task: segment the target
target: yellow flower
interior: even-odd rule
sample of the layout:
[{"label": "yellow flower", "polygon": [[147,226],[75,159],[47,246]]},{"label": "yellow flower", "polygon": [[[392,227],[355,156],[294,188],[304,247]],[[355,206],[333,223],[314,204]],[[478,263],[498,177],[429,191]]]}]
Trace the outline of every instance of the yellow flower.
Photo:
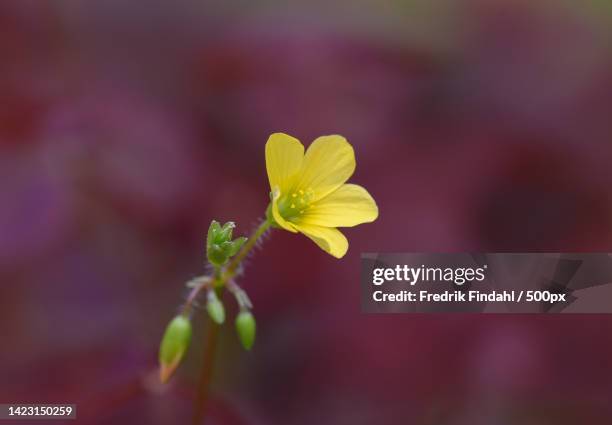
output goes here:
[{"label": "yellow flower", "polygon": [[378,216],[378,209],[374,200],[363,187],[353,184],[345,184],[355,170],[355,160],[353,148],[342,136],[336,135],[319,137],[311,144],[305,154],[303,145],[297,139],[282,133],[275,133],[269,137],[265,150],[267,172],[271,189],[271,213],[276,224],[284,229],[295,233],[300,232],[310,238],[321,248],[335,257],[340,258],[346,254],[348,247],[348,240],[336,227],[350,227],[363,223],[374,221]]}]

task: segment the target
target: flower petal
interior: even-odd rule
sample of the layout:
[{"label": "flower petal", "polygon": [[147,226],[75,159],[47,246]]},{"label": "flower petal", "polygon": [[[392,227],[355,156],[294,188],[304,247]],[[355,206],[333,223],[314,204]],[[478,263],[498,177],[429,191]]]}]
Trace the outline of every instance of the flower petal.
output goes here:
[{"label": "flower petal", "polygon": [[351,227],[363,223],[374,221],[378,216],[378,208],[374,200],[364,187],[353,184],[344,184],[338,189],[314,204],[303,213],[296,222],[325,227]]},{"label": "flower petal", "polygon": [[291,223],[285,220],[280,213],[278,205],[278,202],[281,195],[281,190],[277,187],[272,188],[272,215],[275,221],[280,227],[293,233],[297,233],[296,227]]},{"label": "flower petal", "polygon": [[345,236],[338,230],[334,228],[329,228],[307,224],[296,225],[298,230],[312,240],[322,249],[336,258],[342,258],[346,253],[348,249],[348,242]]},{"label": "flower petal", "polygon": [[296,139],[284,133],[274,133],[269,138],[266,144],[265,149],[266,167],[271,190],[278,187],[282,193],[288,192],[300,170],[304,159],[304,146]]},{"label": "flower petal", "polygon": [[309,202],[315,202],[335,190],[348,180],[355,170],[355,158],[352,146],[348,143],[344,137],[336,135],[318,137],[308,148],[303,161],[301,174],[298,187],[306,190],[311,189],[315,192]]}]

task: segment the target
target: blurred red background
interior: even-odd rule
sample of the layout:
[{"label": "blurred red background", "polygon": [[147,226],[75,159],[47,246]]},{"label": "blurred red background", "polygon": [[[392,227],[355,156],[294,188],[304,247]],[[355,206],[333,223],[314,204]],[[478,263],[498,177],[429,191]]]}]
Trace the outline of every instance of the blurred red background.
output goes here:
[{"label": "blurred red background", "polygon": [[612,246],[612,47],[612,9],[607,1],[468,0],[455,2],[369,1],[258,2],[102,2],[10,0],[0,3],[0,330],[0,402],[76,402],[80,424],[187,423],[202,351],[202,326],[198,326],[189,355],[171,385],[156,384],[157,347],[164,328],[185,296],[184,282],[203,271],[205,233],[211,219],[237,221],[239,234],[249,233],[269,200],[263,148],[269,134],[281,130],[307,143],[322,134],[342,133],[355,147],[358,165],[353,181],[367,187],[379,204],[380,216],[375,223],[346,230],[351,246],[345,259],[334,260],[305,238],[276,230],[250,263],[241,282],[254,300],[259,336],[253,353],[242,352],[230,326],[224,326],[212,391],[210,424],[451,424],[607,424],[612,421],[611,318],[607,316],[361,315],[359,307],[359,254],[380,251],[609,251]]}]

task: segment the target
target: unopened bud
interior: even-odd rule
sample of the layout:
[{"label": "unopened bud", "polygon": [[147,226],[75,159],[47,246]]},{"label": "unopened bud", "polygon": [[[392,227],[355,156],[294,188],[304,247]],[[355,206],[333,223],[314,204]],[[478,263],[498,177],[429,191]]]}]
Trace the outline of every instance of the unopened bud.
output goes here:
[{"label": "unopened bud", "polygon": [[209,248],[212,244],[216,242],[217,234],[221,231],[221,227],[220,223],[215,220],[213,220],[210,225],[208,230],[207,237],[207,248]]},{"label": "unopened bud", "polygon": [[229,243],[231,244],[228,250],[229,256],[231,257],[237,254],[247,240],[247,238],[245,237],[240,237]]},{"label": "unopened bud", "polygon": [[217,296],[214,290],[210,290],[208,293],[207,306],[207,311],[210,317],[215,323],[219,324],[223,324],[225,319],[225,312],[224,307],[222,303]]},{"label": "unopened bud", "polygon": [[240,341],[245,350],[250,350],[254,344],[256,332],[256,323],[254,317],[249,310],[242,310],[238,315],[235,322],[236,328]]},{"label": "unopened bud", "polygon": [[165,331],[160,347],[159,355],[160,369],[160,379],[162,383],[166,383],[173,374],[181,362],[190,344],[192,329],[190,320],[186,317],[182,315],[178,315],[170,322]]},{"label": "unopened bud", "polygon": [[241,247],[246,242],[246,238],[242,237],[232,240],[233,232],[236,226],[233,222],[228,222],[221,226],[219,222],[213,220],[209,228],[207,236],[207,257],[210,263],[218,267],[225,265],[230,258],[237,254]]},{"label": "unopened bud", "polygon": [[214,244],[209,247],[207,252],[208,260],[213,264],[217,266],[222,266],[228,261],[228,257],[225,251],[219,244]]},{"label": "unopened bud", "polygon": [[226,242],[227,241],[231,241],[232,237],[233,231],[236,226],[234,222],[226,222],[222,227],[217,236],[217,239],[218,243]]}]

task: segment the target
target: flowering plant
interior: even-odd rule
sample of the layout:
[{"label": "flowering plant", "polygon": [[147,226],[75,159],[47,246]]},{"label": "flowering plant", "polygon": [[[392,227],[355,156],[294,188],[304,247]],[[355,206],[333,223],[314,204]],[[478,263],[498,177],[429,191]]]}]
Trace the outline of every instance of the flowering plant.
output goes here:
[{"label": "flowering plant", "polygon": [[211,323],[196,406],[195,423],[199,423],[204,415],[208,382],[210,377],[218,327],[225,322],[225,309],[221,300],[222,291],[227,290],[233,294],[240,310],[235,319],[235,327],[242,346],[247,350],[251,349],[255,341],[256,323],[252,311],[252,304],[246,292],[236,283],[236,279],[242,272],[242,262],[257,244],[261,237],[272,228],[283,229],[293,233],[302,233],[314,242],[324,251],[337,258],[342,258],[348,250],[348,240],[337,228],[350,227],[375,220],[378,216],[378,206],[364,187],[346,183],[353,173],[356,165],[353,147],[341,136],[335,135],[318,137],[307,149],[296,139],[283,133],[275,133],[270,136],[265,147],[266,168],[270,185],[270,203],[266,211],[265,218],[249,238],[241,237],[233,239],[234,222],[228,222],[223,225],[213,220],[209,228],[206,242],[207,259],[213,270],[211,274],[198,277],[187,283],[191,291],[179,314],[169,324],[162,339],[159,354],[161,382],[167,382],[180,364],[190,344],[192,331],[191,321],[195,301],[206,292],[206,307]]}]

